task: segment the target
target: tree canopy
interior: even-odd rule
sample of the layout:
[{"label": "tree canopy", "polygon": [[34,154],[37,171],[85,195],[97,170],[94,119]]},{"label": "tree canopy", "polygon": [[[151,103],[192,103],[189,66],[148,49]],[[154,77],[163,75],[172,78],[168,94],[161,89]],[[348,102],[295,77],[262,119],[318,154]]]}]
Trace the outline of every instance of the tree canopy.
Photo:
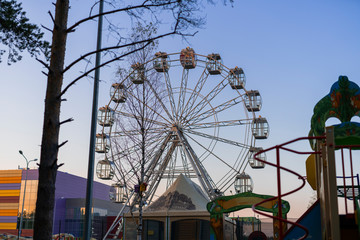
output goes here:
[{"label": "tree canopy", "polygon": [[2,57],[7,51],[8,53],[7,62],[9,65],[18,61],[22,59],[21,53],[26,49],[32,57],[44,53],[47,58],[49,55],[49,42],[42,40],[44,34],[37,25],[30,23],[28,18],[26,16],[26,12],[22,8],[21,3],[17,3],[16,0],[0,0],[0,38],[1,44],[7,46],[8,50],[0,49],[0,62],[3,60]]}]

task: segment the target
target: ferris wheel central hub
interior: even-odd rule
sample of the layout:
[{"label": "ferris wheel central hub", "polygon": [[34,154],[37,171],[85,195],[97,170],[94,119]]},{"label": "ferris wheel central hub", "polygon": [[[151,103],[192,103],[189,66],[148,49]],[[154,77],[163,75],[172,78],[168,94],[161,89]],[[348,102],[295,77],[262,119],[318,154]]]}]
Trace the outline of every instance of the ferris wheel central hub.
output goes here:
[{"label": "ferris wheel central hub", "polygon": [[177,124],[173,124],[171,127],[171,131],[175,133],[180,130],[180,132],[182,128],[180,128],[182,127]]}]

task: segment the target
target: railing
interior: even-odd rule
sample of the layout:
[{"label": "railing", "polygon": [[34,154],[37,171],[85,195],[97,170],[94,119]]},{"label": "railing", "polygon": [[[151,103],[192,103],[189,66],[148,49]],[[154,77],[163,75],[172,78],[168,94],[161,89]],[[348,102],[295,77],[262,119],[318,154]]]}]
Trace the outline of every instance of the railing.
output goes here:
[{"label": "railing", "polygon": [[[276,168],[277,182],[277,196],[258,203],[252,206],[254,212],[273,219],[279,221],[280,225],[279,236],[276,236],[277,239],[284,239],[283,224],[291,224],[304,230],[304,235],[298,239],[305,239],[309,234],[308,229],[301,225],[283,218],[281,204],[278,204],[278,216],[273,216],[256,210],[256,207],[266,202],[276,200],[278,203],[282,201],[282,198],[298,191],[305,186],[305,179],[301,175],[290,169],[281,166],[280,159],[280,150],[291,152],[297,154],[316,154],[316,165],[318,169],[316,171],[318,184],[317,182],[318,197],[322,198],[326,208],[332,206],[337,209],[337,197],[344,197],[345,215],[354,215],[359,227],[360,213],[359,207],[360,191],[359,175],[354,175],[353,162],[353,157],[352,150],[356,149],[360,149],[360,145],[335,145],[333,131],[331,127],[326,129],[326,135],[317,137],[306,137],[298,138],[288,142],[266,149],[255,154],[254,158],[259,161]],[[288,172],[298,177],[302,182],[300,186],[284,194],[281,189],[281,170]],[[288,148],[287,145],[303,140],[317,140],[317,151],[298,151]],[[326,236],[339,236],[339,232],[338,211],[330,216],[321,215],[322,221],[329,221],[333,223],[326,229]],[[265,152],[276,151],[276,163],[272,163],[256,157]],[[341,158],[341,176],[336,177],[335,160],[335,149],[340,150]],[[349,156],[350,176],[346,176],[344,148],[349,150]],[[349,212],[348,203],[351,199],[354,211],[354,214]],[[331,191],[335,194],[330,193],[326,193],[326,186],[334,186],[328,189],[336,189]],[[343,180],[343,184],[338,186],[335,178],[339,178]],[[330,179],[324,180],[319,177],[324,173]],[[351,179],[351,184],[346,183],[347,178]],[[356,185],[354,181],[355,177],[358,179]],[[335,201],[328,201],[329,197]]]},{"label": "railing", "polygon": [[[277,198],[277,202],[280,203],[282,202],[282,198],[298,191],[305,186],[305,181],[304,177],[294,171],[287,168],[281,166],[280,161],[280,150],[282,150],[298,154],[306,155],[311,154],[319,154],[322,152],[312,151],[298,151],[285,147],[286,146],[293,143],[304,140],[323,140],[326,138],[322,136],[320,137],[306,137],[298,138],[293,140],[261,151],[254,155],[255,159],[266,164],[277,168],[277,196],[260,202],[252,206],[254,212],[264,216],[269,217],[275,220],[278,220],[280,224],[280,229],[278,239],[283,239],[284,237],[283,229],[282,225],[288,223],[296,226],[304,230],[305,234],[299,239],[305,239],[308,235],[308,229],[301,225],[297,223],[283,218],[282,209],[281,204],[278,204],[278,216],[273,216],[256,210],[256,207],[266,202],[276,200]],[[302,182],[300,186],[291,191],[282,194],[281,185],[281,178],[280,174],[281,170],[288,172],[297,176]],[[276,150],[276,163],[272,163],[258,158],[257,156],[265,152],[273,151],[271,150]]]},{"label": "railing", "polygon": [[[348,208],[347,199],[351,200],[353,205],[354,213],[356,209],[356,203],[359,199],[359,175],[354,175],[353,168],[353,157],[352,150],[355,149],[359,149],[360,145],[335,145],[336,149],[340,149],[341,151],[341,156],[342,176],[341,176],[336,177],[343,179],[343,185],[339,186],[337,186],[338,192],[342,194],[340,196],[344,198],[345,214],[348,215],[350,214]],[[344,149],[349,149],[350,174],[351,175],[346,177],[345,172],[345,160]],[[351,179],[351,185],[347,185],[346,180],[347,179]],[[353,179],[357,178],[357,184],[356,186]],[[350,196],[348,193],[350,190]]]},{"label": "railing", "polygon": [[[343,180],[343,184],[337,187],[339,197],[343,197],[344,201],[345,211],[347,217],[355,216],[355,221],[357,225],[358,231],[360,234],[360,223],[359,225],[360,215],[359,203],[360,195],[360,189],[359,174],[354,175],[353,168],[353,158],[352,149],[359,149],[360,145],[350,145],[352,146],[344,145],[336,145],[336,149],[341,149],[341,156],[342,176],[337,176],[337,178]],[[350,166],[350,176],[345,176],[345,158],[344,149],[348,149],[349,155],[348,155]],[[351,200],[353,205],[353,213],[350,213],[348,206],[348,200]],[[351,185],[347,185],[346,179],[351,179]],[[354,179],[357,179],[356,184],[354,183]]]}]

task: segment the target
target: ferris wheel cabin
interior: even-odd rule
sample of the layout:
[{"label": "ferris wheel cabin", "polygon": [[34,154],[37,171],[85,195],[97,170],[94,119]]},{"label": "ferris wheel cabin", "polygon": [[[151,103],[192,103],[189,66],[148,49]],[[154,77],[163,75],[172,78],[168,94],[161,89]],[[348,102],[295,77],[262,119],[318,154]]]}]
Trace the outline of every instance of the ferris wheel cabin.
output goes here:
[{"label": "ferris wheel cabin", "polygon": [[102,133],[99,133],[97,134],[96,135],[95,152],[100,153],[107,153],[109,149],[109,145],[107,143],[108,136],[106,134]]},{"label": "ferris wheel cabin", "polygon": [[102,160],[98,161],[96,168],[96,174],[99,179],[107,180],[111,180],[112,179],[114,175],[113,162],[108,161],[110,160],[104,159],[106,160]]},{"label": "ferris wheel cabin", "polygon": [[145,69],[144,65],[143,65],[139,63],[136,63],[131,66],[131,67],[133,70],[130,76],[131,81],[135,84],[143,84],[145,80]]},{"label": "ferris wheel cabin", "polygon": [[126,100],[126,90],[124,85],[120,83],[114,83],[111,88],[110,91],[110,96],[115,103],[124,103]]},{"label": "ferris wheel cabin", "polygon": [[234,186],[235,190],[238,194],[241,193],[248,192],[252,192],[253,190],[253,181],[249,175],[244,172],[241,172],[243,173],[237,175],[235,179]]},{"label": "ferris wheel cabin", "polygon": [[216,54],[212,53],[214,54],[210,54],[207,56],[207,60],[206,67],[210,75],[217,75],[221,73],[222,69],[222,60],[219,54]]},{"label": "ferris wheel cabin", "polygon": [[260,94],[259,91],[255,90],[251,90],[251,91],[246,92],[245,99],[244,98],[246,108],[249,112],[253,112],[260,111],[262,104],[262,99]]},{"label": "ferris wheel cabin", "polygon": [[98,113],[98,122],[100,126],[109,127],[113,125],[114,121],[114,116],[115,112],[110,107],[106,106],[104,107],[100,107]]},{"label": "ferris wheel cabin", "polygon": [[155,57],[156,57],[153,62],[153,68],[158,72],[166,72],[168,71],[170,67],[170,63],[168,54],[165,52],[157,52],[156,54],[155,52]]},{"label": "ferris wheel cabin", "polygon": [[120,183],[116,183],[111,185],[110,190],[109,196],[111,201],[117,203],[125,203],[127,199],[126,196],[126,189],[125,185]]},{"label": "ferris wheel cabin", "polygon": [[196,67],[197,61],[196,57],[195,52],[192,48],[187,47],[187,48],[182,50],[180,54],[180,62],[182,66],[186,69],[192,69]]},{"label": "ferris wheel cabin", "polygon": [[246,81],[244,72],[242,68],[235,67],[234,69],[230,69],[229,79],[230,85],[232,89],[243,89],[245,85]]},{"label": "ferris wheel cabin", "polygon": [[[256,154],[263,150],[263,148],[257,147],[253,147],[251,148],[250,149],[250,154],[248,160],[250,166],[254,169],[260,169],[265,167],[265,163],[263,161],[266,161],[266,156],[265,152],[263,152],[257,155],[255,159],[255,154]],[[256,159],[260,159],[262,161],[260,161]]]},{"label": "ferris wheel cabin", "polygon": [[252,123],[252,133],[255,139],[265,139],[268,137],[269,133],[269,125],[266,119],[266,118],[259,117],[259,118],[254,119]]}]

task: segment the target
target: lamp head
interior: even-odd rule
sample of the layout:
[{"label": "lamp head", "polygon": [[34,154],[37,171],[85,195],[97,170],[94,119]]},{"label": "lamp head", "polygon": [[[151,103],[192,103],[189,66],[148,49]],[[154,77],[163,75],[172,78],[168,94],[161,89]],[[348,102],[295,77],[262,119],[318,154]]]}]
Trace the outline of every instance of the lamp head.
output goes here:
[{"label": "lamp head", "polygon": [[19,150],[19,152],[22,156],[23,154],[22,150]]}]

